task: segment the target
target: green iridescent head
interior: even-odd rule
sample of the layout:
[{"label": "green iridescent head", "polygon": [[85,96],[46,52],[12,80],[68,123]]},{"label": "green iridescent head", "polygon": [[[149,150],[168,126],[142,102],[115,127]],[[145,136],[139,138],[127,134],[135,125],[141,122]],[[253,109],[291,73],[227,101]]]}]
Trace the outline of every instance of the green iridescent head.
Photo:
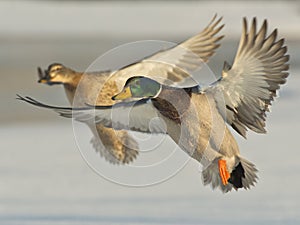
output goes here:
[{"label": "green iridescent head", "polygon": [[161,84],[156,81],[149,78],[140,76],[135,76],[137,77],[132,77],[127,80],[125,85],[122,91],[118,94],[112,97],[113,100],[122,100],[130,98],[149,98],[154,97],[158,95],[161,89]]}]

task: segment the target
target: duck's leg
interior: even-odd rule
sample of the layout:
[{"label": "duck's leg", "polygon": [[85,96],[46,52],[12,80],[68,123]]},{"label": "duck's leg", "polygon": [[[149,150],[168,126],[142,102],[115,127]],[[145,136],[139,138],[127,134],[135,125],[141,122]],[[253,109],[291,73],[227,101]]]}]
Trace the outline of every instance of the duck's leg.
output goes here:
[{"label": "duck's leg", "polygon": [[230,178],[230,174],[227,169],[226,162],[226,160],[221,159],[218,161],[219,171],[219,172],[223,185],[227,185],[228,183],[228,179]]}]

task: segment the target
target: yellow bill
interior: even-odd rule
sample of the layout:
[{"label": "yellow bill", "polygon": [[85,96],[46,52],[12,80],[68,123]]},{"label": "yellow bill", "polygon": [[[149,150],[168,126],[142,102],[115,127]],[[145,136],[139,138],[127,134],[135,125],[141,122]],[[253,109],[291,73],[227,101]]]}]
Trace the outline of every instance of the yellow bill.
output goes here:
[{"label": "yellow bill", "polygon": [[132,97],[132,93],[131,92],[130,87],[127,87],[125,88],[118,94],[112,97],[113,100],[122,100],[127,99]]},{"label": "yellow bill", "polygon": [[40,80],[39,78],[38,83],[43,83],[44,84],[48,82],[48,80],[44,78],[41,79]]}]

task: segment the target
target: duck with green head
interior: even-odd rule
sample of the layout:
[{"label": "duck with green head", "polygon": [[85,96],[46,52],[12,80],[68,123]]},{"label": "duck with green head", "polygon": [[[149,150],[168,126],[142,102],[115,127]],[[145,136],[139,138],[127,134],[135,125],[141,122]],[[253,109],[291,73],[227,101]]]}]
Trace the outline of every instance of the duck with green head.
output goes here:
[{"label": "duck with green head", "polygon": [[[163,85],[152,79],[139,76],[128,79],[124,86],[123,90],[112,98],[117,102],[109,106],[102,106],[75,108],[49,106],[32,99],[20,97],[20,99],[36,106],[52,109],[65,117],[74,117],[79,121],[92,121],[102,124],[107,127],[112,127],[116,130],[123,129],[151,133],[164,133],[168,135],[188,154],[203,165],[202,177],[205,184],[211,184],[212,188],[218,187],[224,192],[241,188],[248,189],[257,182],[257,169],[253,164],[241,156],[237,143],[226,123],[245,138],[248,129],[258,133],[266,133],[265,126],[266,114],[281,84],[285,84],[288,73],[288,59],[287,50],[283,39],[277,40],[277,29],[267,36],[267,24],[266,19],[258,31],[255,17],[249,30],[245,19],[239,47],[233,65],[223,67],[222,77],[204,90],[197,86],[185,88]],[[120,116],[128,108],[130,109],[129,122],[116,118],[112,121],[111,113],[113,109]],[[150,122],[155,116],[164,121],[166,128],[162,129],[159,123],[155,125],[155,129],[149,129]]]},{"label": "duck with green head", "polygon": [[154,80],[146,77],[140,76],[135,76],[137,77],[132,77],[126,81],[125,85],[122,91],[116,95],[111,98],[114,100],[118,100],[149,99],[148,103],[150,103],[163,115],[173,121],[180,123],[180,118],[183,114],[188,108],[190,104],[190,98],[192,93],[198,93],[200,88],[198,85],[193,87],[181,88],[173,87],[161,84]]},{"label": "duck with green head", "polygon": [[162,88],[162,84],[161,84],[156,81],[146,77],[140,76],[133,77],[129,78],[126,82],[124,87],[122,91],[116,95],[111,98],[114,100],[122,100],[130,98],[153,98],[159,94]]}]

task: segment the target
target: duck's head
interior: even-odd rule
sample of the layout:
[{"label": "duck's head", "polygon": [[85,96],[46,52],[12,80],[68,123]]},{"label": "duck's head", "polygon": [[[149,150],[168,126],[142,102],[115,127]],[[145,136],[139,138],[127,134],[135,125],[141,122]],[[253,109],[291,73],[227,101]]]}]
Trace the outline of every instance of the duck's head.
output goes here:
[{"label": "duck's head", "polygon": [[39,66],[38,68],[38,72],[39,78],[38,82],[50,85],[59,84],[64,84],[70,82],[73,76],[71,75],[75,72],[61,64],[57,63],[54,63],[50,65],[49,64],[48,69],[47,69],[43,71]]},{"label": "duck's head", "polygon": [[126,82],[125,85],[122,91],[116,95],[111,98],[114,100],[122,100],[130,98],[153,98],[159,95],[160,92],[162,88],[162,85],[156,81],[146,77],[140,76],[130,77]]}]

